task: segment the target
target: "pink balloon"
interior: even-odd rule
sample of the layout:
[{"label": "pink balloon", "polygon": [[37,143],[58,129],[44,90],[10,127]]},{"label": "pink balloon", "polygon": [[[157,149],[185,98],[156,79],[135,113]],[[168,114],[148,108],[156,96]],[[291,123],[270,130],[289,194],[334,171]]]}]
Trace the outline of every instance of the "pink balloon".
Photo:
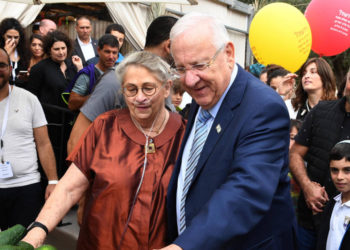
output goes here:
[{"label": "pink balloon", "polygon": [[331,56],[336,55],[344,51],[350,47],[350,0],[312,0],[308,6],[305,12],[306,19],[308,20],[311,29],[312,37],[312,50],[321,56]]}]

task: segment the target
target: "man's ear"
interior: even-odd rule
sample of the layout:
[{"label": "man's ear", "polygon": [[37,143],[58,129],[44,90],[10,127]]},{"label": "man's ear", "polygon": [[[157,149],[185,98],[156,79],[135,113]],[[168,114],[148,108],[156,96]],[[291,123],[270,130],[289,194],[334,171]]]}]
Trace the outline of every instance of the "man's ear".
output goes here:
[{"label": "man's ear", "polygon": [[166,40],[163,42],[163,48],[164,52],[168,55],[170,55],[171,51],[170,53],[170,39]]},{"label": "man's ear", "polygon": [[229,64],[231,68],[232,66],[232,69],[235,62],[235,50],[234,45],[231,41],[227,43],[224,50],[225,50],[227,61]]}]

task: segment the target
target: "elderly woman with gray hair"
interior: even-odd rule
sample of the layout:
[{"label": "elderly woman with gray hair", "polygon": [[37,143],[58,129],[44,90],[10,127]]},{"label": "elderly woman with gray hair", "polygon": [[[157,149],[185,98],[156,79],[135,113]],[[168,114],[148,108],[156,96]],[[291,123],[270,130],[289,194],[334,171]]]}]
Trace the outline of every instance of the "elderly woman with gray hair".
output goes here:
[{"label": "elderly woman with gray hair", "polygon": [[127,109],[113,110],[103,114],[97,118],[85,133],[78,144],[68,158],[71,165],[46,203],[36,220],[35,226],[31,229],[23,240],[37,247],[43,243],[47,232],[53,230],[62,218],[68,211],[85,193],[86,201],[77,249],[153,249],[165,246],[166,230],[166,216],[165,201],[168,185],[178,153],[185,128],[185,121],[177,114],[168,112],[165,107],[164,102],[170,91],[171,81],[170,66],[159,57],[149,52],[137,52],[128,56],[116,69],[116,73],[122,84],[123,94],[127,105]]}]

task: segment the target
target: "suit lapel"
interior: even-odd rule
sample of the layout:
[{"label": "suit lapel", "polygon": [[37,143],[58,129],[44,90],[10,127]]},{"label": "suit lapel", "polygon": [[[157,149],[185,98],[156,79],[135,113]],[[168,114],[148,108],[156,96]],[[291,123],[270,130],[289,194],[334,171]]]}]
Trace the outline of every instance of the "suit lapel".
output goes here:
[{"label": "suit lapel", "polygon": [[75,43],[75,47],[76,53],[81,59],[83,63],[84,65],[86,61],[85,60],[83,53],[79,44],[78,40],[76,38]]},{"label": "suit lapel", "polygon": [[96,40],[91,38],[92,39],[92,43],[95,54],[96,57],[98,54],[97,47],[98,45]]},{"label": "suit lapel", "polygon": [[243,97],[246,86],[247,78],[243,69],[238,66],[238,72],[235,80],[231,86],[224,99],[214,121],[210,130],[204,146],[197,164],[197,166],[193,177],[192,184],[205,164],[206,161],[214,149],[216,144],[221,137],[224,136],[226,130],[232,119],[234,119],[237,115],[237,108],[241,102]]}]

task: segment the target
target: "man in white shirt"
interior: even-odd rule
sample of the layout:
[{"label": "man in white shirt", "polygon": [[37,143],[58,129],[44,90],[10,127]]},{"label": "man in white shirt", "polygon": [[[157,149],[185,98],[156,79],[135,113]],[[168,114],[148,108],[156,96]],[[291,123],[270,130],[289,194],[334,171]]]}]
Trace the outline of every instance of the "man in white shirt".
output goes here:
[{"label": "man in white shirt", "polygon": [[42,108],[36,96],[21,88],[9,85],[9,79],[11,72],[11,68],[8,56],[4,49],[0,49],[0,143],[0,229],[4,230],[17,224],[20,224],[27,227],[35,219],[39,212],[43,203],[43,195],[38,168],[37,155],[49,182],[45,194],[46,199],[50,195],[58,181],[57,175],[55,158],[47,130],[47,122]]},{"label": "man in white shirt", "polygon": [[73,56],[74,55],[78,55],[81,59],[82,61],[84,66],[88,65],[87,64],[86,62],[97,55],[97,42],[95,39],[91,38],[91,35],[92,29],[90,20],[87,17],[83,16],[78,18],[76,22],[76,26],[77,38],[75,39]]}]

